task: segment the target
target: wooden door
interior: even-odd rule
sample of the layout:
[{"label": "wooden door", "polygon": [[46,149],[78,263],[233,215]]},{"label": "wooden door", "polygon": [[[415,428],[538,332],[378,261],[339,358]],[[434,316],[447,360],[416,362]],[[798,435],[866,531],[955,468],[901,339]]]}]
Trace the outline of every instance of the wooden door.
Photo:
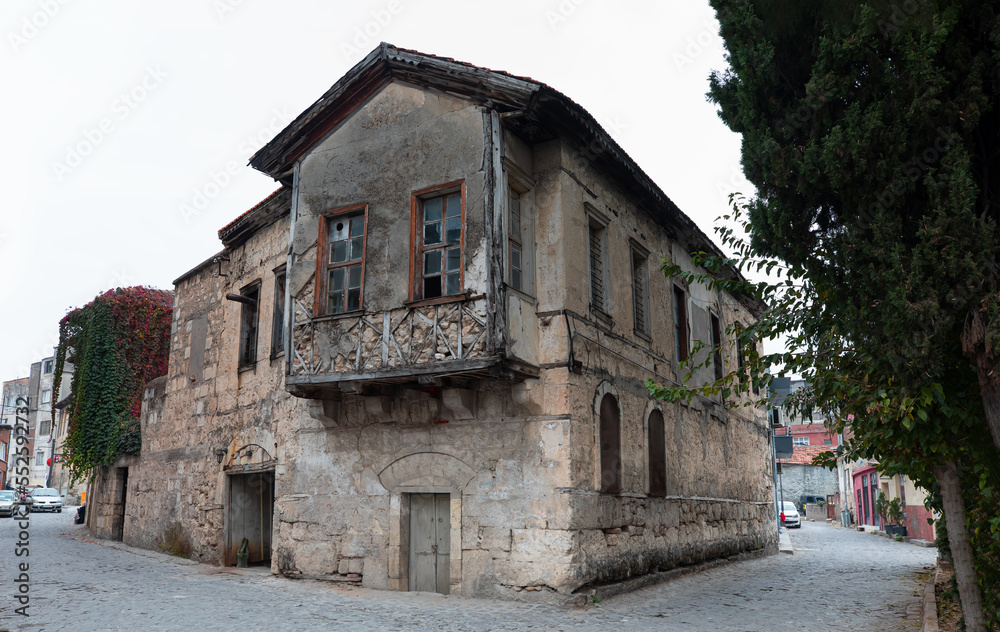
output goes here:
[{"label": "wooden door", "polygon": [[126,506],[128,474],[128,467],[120,467],[116,469],[115,475],[114,502],[112,512],[111,540],[123,541],[123,535]]},{"label": "wooden door", "polygon": [[410,543],[409,566],[409,590],[433,592],[448,594],[450,579],[450,494],[410,494]]},{"label": "wooden door", "polygon": [[272,527],[274,488],[274,472],[256,472],[248,474],[239,474],[230,476],[228,553],[227,560],[228,565],[235,565],[238,551],[244,537],[249,541],[249,563],[265,563],[270,561],[271,555]]}]

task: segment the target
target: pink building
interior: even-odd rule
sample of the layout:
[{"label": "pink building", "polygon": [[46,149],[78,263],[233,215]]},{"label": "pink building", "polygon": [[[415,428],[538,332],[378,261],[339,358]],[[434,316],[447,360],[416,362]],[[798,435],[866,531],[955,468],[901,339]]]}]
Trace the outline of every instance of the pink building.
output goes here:
[{"label": "pink building", "polygon": [[907,537],[935,541],[935,525],[927,521],[936,519],[933,512],[925,508],[924,503],[928,493],[915,485],[913,481],[902,475],[887,476],[879,474],[876,469],[877,463],[855,470],[853,474],[854,491],[856,498],[858,524],[883,527],[874,504],[880,495],[884,495],[891,501],[895,498],[901,498],[904,514],[903,524],[907,529]]}]

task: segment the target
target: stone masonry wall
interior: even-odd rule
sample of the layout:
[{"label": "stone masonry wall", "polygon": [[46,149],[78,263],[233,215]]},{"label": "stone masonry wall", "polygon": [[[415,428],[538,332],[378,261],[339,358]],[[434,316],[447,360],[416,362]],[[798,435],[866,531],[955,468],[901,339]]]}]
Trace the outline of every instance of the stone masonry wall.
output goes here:
[{"label": "stone masonry wall", "polygon": [[784,499],[793,502],[798,507],[800,503],[799,497],[804,494],[825,496],[838,493],[838,484],[836,472],[819,466],[790,464],[782,464],[781,487]]},{"label": "stone masonry wall", "polygon": [[295,437],[287,465],[287,487],[297,492],[279,499],[277,510],[281,540],[275,545],[279,570],[287,574],[348,579],[359,574],[365,586],[386,589],[406,589],[406,522],[399,505],[409,490],[450,492],[458,513],[452,523],[460,526],[452,542],[452,592],[468,595],[513,596],[529,587],[527,592],[542,590],[542,586],[566,588],[568,579],[564,544],[548,525],[568,522],[568,498],[554,491],[568,484],[569,421],[560,415],[536,415],[514,402],[509,383],[483,381],[477,385],[466,409],[449,408],[447,388],[440,398],[407,388],[391,398],[346,397],[336,420],[317,415],[305,421]]},{"label": "stone masonry wall", "polygon": [[[535,147],[536,200],[540,223],[549,230],[539,230],[538,313],[562,315],[540,319],[539,363],[543,368],[571,360],[579,366],[575,372],[552,368],[566,383],[572,422],[572,463],[569,522],[561,525],[576,583],[612,581],[647,572],[750,551],[775,551],[769,436],[764,415],[757,406],[743,407],[753,396],[734,396],[724,406],[720,396],[695,398],[690,405],[661,403],[650,399],[645,382],[679,383],[687,371],[677,363],[672,305],[673,286],[680,286],[687,294],[689,349],[697,339],[710,345],[710,313],[718,316],[723,334],[723,371],[736,369],[736,343],[724,333],[727,326],[754,320],[747,308],[730,295],[665,279],[658,269],[660,260],[671,260],[691,269],[689,251],[699,247],[679,240],[693,238],[679,229],[670,234],[630,197],[595,170],[583,151],[558,140]],[[611,393],[620,404],[622,492],[600,493],[599,404],[602,394]],[[593,209],[606,221],[606,243],[611,296],[601,314],[590,303],[588,244],[588,209]],[[664,417],[667,463],[667,497],[649,496],[648,418],[658,408]],[[648,250],[649,331],[636,332],[634,325],[631,276],[633,244]],[[710,364],[694,373],[693,384],[715,379]],[[693,361],[700,362],[707,356],[703,350]]]},{"label": "stone masonry wall", "polygon": [[[181,280],[176,287],[170,362],[163,396],[148,392],[142,422],[143,439],[140,468],[130,473],[124,541],[137,547],[174,549],[194,559],[217,564],[225,560],[227,472],[237,471],[248,465],[281,469],[285,448],[279,440],[279,424],[289,423],[305,410],[305,402],[288,396],[283,387],[283,355],[272,356],[271,343],[275,272],[284,262],[288,233],[287,215],[226,254],[228,262],[206,264]],[[246,369],[237,367],[241,322],[241,304],[223,298],[256,281],[261,281],[256,362]],[[258,446],[251,461],[234,457],[236,451],[246,446]],[[216,449],[225,449],[224,463],[217,462]],[[281,494],[280,475],[275,494]]]}]

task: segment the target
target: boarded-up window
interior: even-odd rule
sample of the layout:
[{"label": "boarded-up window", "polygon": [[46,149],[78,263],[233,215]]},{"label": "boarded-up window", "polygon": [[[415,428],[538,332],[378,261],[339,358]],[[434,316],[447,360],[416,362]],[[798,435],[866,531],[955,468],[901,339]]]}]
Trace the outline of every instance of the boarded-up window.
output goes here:
[{"label": "boarded-up window", "polygon": [[606,226],[596,218],[591,217],[589,221],[589,235],[588,239],[591,301],[592,308],[604,313],[608,312],[607,269],[608,264],[606,236],[607,231]]},{"label": "boarded-up window", "polygon": [[274,299],[272,325],[271,356],[274,357],[283,353],[285,300],[285,284],[286,276],[283,270],[275,274]]},{"label": "boarded-up window", "polygon": [[241,332],[239,354],[239,363],[241,367],[251,365],[256,362],[257,354],[258,322],[260,283],[257,282],[242,289],[240,293],[244,300],[240,301],[241,305]]},{"label": "boarded-up window", "polygon": [[746,361],[745,350],[743,340],[743,329],[741,323],[736,323],[736,348],[738,367],[738,374],[739,384],[741,389],[746,387],[748,377],[746,373],[746,369],[745,365]]},{"label": "boarded-up window", "polygon": [[207,341],[207,319],[203,316],[189,321],[190,325],[190,342],[189,347],[190,351],[188,361],[188,370],[189,384],[197,384],[202,380],[205,361],[205,357]]},{"label": "boarded-up window", "polygon": [[712,345],[712,360],[714,371],[714,376],[715,380],[721,380],[723,377],[723,367],[721,341],[721,324],[718,316],[714,314],[710,314],[710,318]]},{"label": "boarded-up window", "polygon": [[655,410],[649,415],[648,424],[649,476],[649,495],[654,496],[666,496],[666,457],[664,427],[664,420],[662,414],[659,410]]},{"label": "boarded-up window", "polygon": [[648,254],[633,243],[632,254],[632,282],[633,296],[634,330],[638,333],[645,335],[650,333],[648,276],[647,266]]},{"label": "boarded-up window", "polygon": [[688,342],[687,310],[686,299],[686,293],[680,288],[675,286],[673,292],[673,310],[674,320],[676,356],[679,363],[687,359],[689,353]]},{"label": "boarded-up window", "polygon": [[601,477],[601,492],[621,492],[621,454],[620,431],[620,415],[617,400],[612,394],[606,394],[601,401],[600,410],[600,455]]}]

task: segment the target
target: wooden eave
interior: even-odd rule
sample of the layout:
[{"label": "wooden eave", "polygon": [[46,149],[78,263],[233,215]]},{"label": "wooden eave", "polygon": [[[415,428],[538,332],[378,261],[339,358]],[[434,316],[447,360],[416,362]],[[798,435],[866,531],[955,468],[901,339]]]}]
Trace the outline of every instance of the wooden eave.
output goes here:
[{"label": "wooden eave", "polygon": [[277,180],[286,179],[294,163],[345,120],[358,108],[392,81],[430,88],[504,112],[521,109],[541,83],[430,55],[398,48],[382,43],[331,87],[327,92],[295,119],[271,141],[251,157],[250,165]]},{"label": "wooden eave", "polygon": [[227,249],[231,249],[243,243],[260,230],[272,224],[279,219],[290,212],[291,188],[283,186],[219,231],[219,238]]},{"label": "wooden eave", "polygon": [[227,251],[223,250],[200,263],[177,278],[172,282],[175,287],[185,280],[214,264],[217,258],[224,256]]}]

